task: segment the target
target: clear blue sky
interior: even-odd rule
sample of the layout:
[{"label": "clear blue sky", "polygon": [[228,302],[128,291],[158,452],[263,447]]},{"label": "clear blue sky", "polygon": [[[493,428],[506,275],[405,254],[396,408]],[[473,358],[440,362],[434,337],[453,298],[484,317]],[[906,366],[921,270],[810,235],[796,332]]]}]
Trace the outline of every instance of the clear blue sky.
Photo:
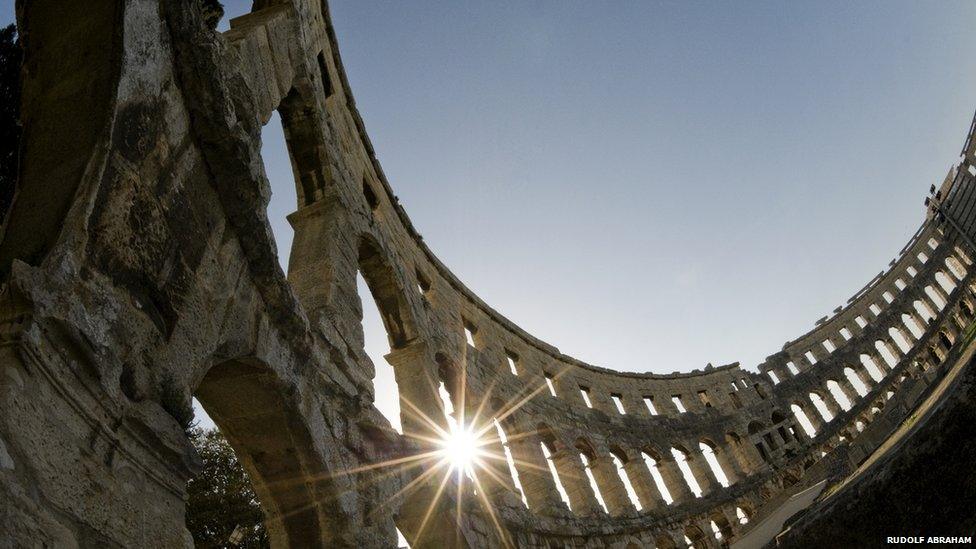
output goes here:
[{"label": "clear blue sky", "polygon": [[[426,242],[463,281],[502,314],[569,354],[598,365],[622,370],[667,372],[736,361],[751,368],[844,301],[889,263],[922,220],[924,195],[956,159],[976,104],[976,2],[955,2],[384,2],[343,0],[330,3],[351,86],[385,172]],[[270,213],[284,256],[291,236],[283,217],[295,207],[290,170],[276,119],[266,131],[265,159],[275,192]],[[386,352],[378,323],[367,317],[372,357]],[[246,12],[251,2],[226,2],[230,16]],[[9,19],[11,2],[0,0]]]}]

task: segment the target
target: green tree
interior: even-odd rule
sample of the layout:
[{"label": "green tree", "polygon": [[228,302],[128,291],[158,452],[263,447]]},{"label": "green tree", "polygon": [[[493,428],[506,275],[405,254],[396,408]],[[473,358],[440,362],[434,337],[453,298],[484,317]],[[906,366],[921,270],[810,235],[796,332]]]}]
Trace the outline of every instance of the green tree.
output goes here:
[{"label": "green tree", "polygon": [[[219,430],[194,427],[189,432],[191,440],[203,461],[203,470],[189,482],[186,522],[197,548],[228,548],[235,547],[258,548],[270,547],[268,536],[263,524],[263,516],[259,502],[253,491],[248,477],[229,444]],[[240,537],[234,544],[230,539],[236,528]]]},{"label": "green tree", "polygon": [[19,124],[22,52],[15,25],[10,25],[0,30],[0,227],[14,197],[18,166],[18,155],[21,129]]}]

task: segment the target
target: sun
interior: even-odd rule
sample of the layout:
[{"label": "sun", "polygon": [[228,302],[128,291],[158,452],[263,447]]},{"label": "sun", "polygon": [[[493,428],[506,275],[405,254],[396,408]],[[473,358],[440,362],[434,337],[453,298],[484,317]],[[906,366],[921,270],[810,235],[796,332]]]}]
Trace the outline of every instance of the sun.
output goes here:
[{"label": "sun", "polygon": [[479,463],[480,459],[485,453],[483,448],[486,443],[475,431],[471,426],[466,426],[451,422],[449,432],[444,433],[439,444],[441,453],[453,470],[470,474]]}]

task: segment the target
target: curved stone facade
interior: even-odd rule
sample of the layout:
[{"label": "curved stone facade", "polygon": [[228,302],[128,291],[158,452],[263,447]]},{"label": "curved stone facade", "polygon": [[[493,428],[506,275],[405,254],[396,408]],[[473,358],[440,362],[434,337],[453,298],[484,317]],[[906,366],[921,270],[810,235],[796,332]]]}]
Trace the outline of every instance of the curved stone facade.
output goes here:
[{"label": "curved stone facade", "polygon": [[[962,229],[937,215],[929,216],[889,267],[809,332],[786,344],[752,373],[735,364],[667,375],[618,372],[584,363],[529,335],[478,298],[433,255],[403,210],[376,159],[344,74],[327,7],[317,1],[257,1],[255,13],[234,19],[224,35],[209,30],[197,8],[174,0],[131,0],[102,11],[79,8],[55,16],[25,2],[18,14],[27,50],[22,185],[4,230],[0,397],[0,530],[12,545],[90,546],[187,545],[182,497],[197,462],[183,432],[192,395],[198,397],[229,439],[253,478],[276,546],[394,546],[396,525],[416,547],[644,547],[715,546],[734,540],[766,509],[797,489],[848,471],[884,441],[958,352],[974,320],[973,251]],[[449,489],[430,507],[440,483],[416,468],[376,467],[425,451],[425,442],[397,434],[372,405],[374,366],[364,352],[356,273],[365,277],[388,333],[406,434],[430,433],[432,422],[446,428],[441,382],[458,410],[508,434],[490,449],[515,460],[493,462],[482,486]],[[287,277],[280,270],[265,210],[270,192],[260,156],[260,129],[276,109],[282,118],[300,200],[289,220],[295,231]],[[53,132],[45,124],[50,104],[89,93],[104,107]],[[39,223],[35,209],[48,207],[44,184],[52,178],[66,208],[49,207],[50,217]],[[970,143],[962,162],[947,178],[939,199],[970,173]],[[82,62],[88,45],[105,49],[97,68]],[[91,29],[114,29],[113,40],[98,42]],[[59,168],[50,166],[50,150],[67,150]],[[681,469],[690,471],[701,494],[694,494]],[[86,78],[93,69],[103,76],[96,88]],[[797,410],[808,419],[815,433],[800,425]]]}]

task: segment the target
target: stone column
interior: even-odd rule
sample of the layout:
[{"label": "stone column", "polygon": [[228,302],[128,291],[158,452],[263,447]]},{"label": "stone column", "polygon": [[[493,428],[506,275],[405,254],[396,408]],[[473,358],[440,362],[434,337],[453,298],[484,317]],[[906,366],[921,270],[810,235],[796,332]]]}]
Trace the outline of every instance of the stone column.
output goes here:
[{"label": "stone column", "polygon": [[893,368],[889,366],[879,352],[875,351],[873,352],[867,353],[869,357],[875,365],[879,372],[882,376],[882,378],[886,377],[887,375]]},{"label": "stone column", "polygon": [[481,475],[479,479],[486,492],[494,497],[506,492],[517,495],[517,491],[505,454],[505,447],[497,436],[497,431],[493,428],[483,436],[489,441],[482,447],[484,451],[488,453],[490,457],[482,458],[485,467],[491,470],[493,474]]},{"label": "stone column", "polygon": [[574,513],[585,516],[596,515],[602,515],[603,511],[590,485],[580,458],[574,449],[562,449],[551,456],[558,472]]},{"label": "stone column", "polygon": [[923,334],[927,329],[929,325],[913,307],[909,312],[909,316]]},{"label": "stone column", "polygon": [[821,397],[821,399],[832,418],[832,420],[837,418],[837,417],[844,412],[828,389]]},{"label": "stone column", "polygon": [[899,322],[895,329],[909,345],[910,349],[914,347],[918,342],[919,338],[915,337],[913,333],[905,326],[904,322]]},{"label": "stone column", "polygon": [[[897,344],[892,340],[890,336],[882,338],[882,346],[896,359],[896,365],[887,368],[894,370],[893,369],[897,368],[898,364],[904,356]],[[882,360],[882,364],[887,365],[887,363]]]},{"label": "stone column", "polygon": [[686,457],[687,462],[702,492],[703,497],[713,492],[717,486],[717,482],[711,469],[704,457],[700,452],[693,454],[689,452]]},{"label": "stone column", "polygon": [[691,491],[680,469],[675,461],[673,456],[669,453],[656,461],[656,465],[666,487],[674,502],[675,503],[682,503],[694,499],[694,495]]},{"label": "stone column", "polygon": [[815,431],[815,436],[819,434],[823,427],[824,420],[811,402],[810,407],[802,406],[801,409]]},{"label": "stone column", "polygon": [[913,300],[917,300],[920,301],[923,307],[930,316],[933,319],[938,317],[938,310],[932,302],[928,295],[923,292],[917,292],[912,294]]},{"label": "stone column", "polygon": [[636,510],[630,500],[625,487],[618,473],[616,465],[610,455],[605,455],[594,458],[590,464],[590,469],[600,490],[609,513],[614,516],[635,514]]},{"label": "stone column", "polygon": [[534,436],[515,439],[510,438],[508,444],[514,458],[524,492],[531,510],[551,515],[565,515],[568,511],[557,491],[548,466],[548,462],[542,452],[539,440]]},{"label": "stone column", "polygon": [[940,284],[933,278],[931,287],[936,295],[944,302],[948,304],[950,302],[949,295],[945,292]]},{"label": "stone column", "polygon": [[853,408],[854,403],[861,397],[854,386],[847,377],[845,374],[837,380],[840,389]]},{"label": "stone column", "polygon": [[859,362],[850,366],[855,376],[864,386],[867,392],[870,392],[875,383],[866,368],[862,363]]},{"label": "stone column", "polygon": [[735,483],[745,476],[743,471],[739,467],[735,460],[730,458],[729,453],[729,449],[725,446],[718,445],[712,449],[718,462],[726,476],[730,485]]},{"label": "stone column", "polygon": [[423,415],[447,431],[448,427],[441,399],[437,389],[439,385],[438,369],[428,345],[422,341],[417,341],[407,346],[392,351],[384,357],[394,367],[394,375],[400,397],[401,421],[403,433],[431,437],[434,431]]},{"label": "stone column", "polygon": [[661,498],[655,482],[642,456],[638,453],[634,459],[628,456],[628,460],[624,465],[624,469],[640,501],[645,512],[651,510],[664,508],[664,504]]}]

